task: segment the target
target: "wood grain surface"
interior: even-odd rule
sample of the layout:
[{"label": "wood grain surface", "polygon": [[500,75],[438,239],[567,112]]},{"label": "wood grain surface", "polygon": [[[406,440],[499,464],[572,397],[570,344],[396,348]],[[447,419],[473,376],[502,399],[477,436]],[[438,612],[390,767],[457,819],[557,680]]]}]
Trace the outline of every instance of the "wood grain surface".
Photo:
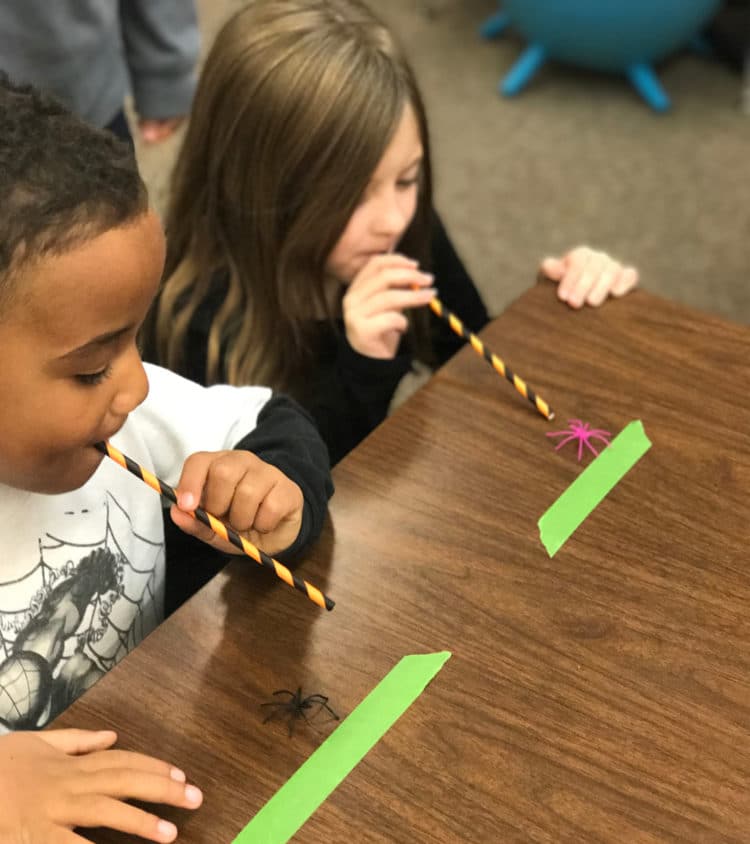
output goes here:
[{"label": "wood grain surface", "polygon": [[[324,693],[340,716],[348,714],[404,654],[448,649],[454,654],[426,691],[293,838],[308,842],[750,842],[750,518],[750,439],[746,412],[750,377],[750,330],[639,292],[597,310],[572,311],[556,301],[553,285],[539,284],[526,293],[482,333],[483,340],[551,404],[558,417],[549,424],[467,347],[336,468],[330,523],[298,571],[337,600],[335,611],[325,613],[248,561],[237,559],[63,715],[55,724],[118,729],[122,747],[158,755],[182,767],[205,792],[204,806],[197,813],[163,810],[180,827],[180,842],[229,842],[335,727],[299,725],[290,739],[283,721],[263,725],[261,705],[279,687]],[[582,470],[572,444],[556,453],[545,432],[562,429],[573,416],[617,434],[632,419],[641,419],[653,446],[551,560],[538,539],[537,520]],[[89,835],[96,842],[121,842],[124,837],[96,831]]]}]

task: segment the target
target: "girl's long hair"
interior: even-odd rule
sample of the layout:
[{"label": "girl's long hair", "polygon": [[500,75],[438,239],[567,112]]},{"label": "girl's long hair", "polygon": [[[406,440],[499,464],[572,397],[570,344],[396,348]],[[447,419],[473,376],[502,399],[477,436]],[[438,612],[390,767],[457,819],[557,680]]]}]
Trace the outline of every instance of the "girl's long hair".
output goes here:
[{"label": "girl's long hair", "polygon": [[186,333],[195,313],[222,272],[228,280],[227,293],[212,322],[208,339],[206,382],[259,383],[296,393],[314,360],[313,325],[323,316],[333,321],[338,314],[325,290],[325,265],[391,139],[407,102],[414,108],[425,154],[417,212],[399,248],[427,266],[429,230],[432,201],[428,130],[421,96],[407,59],[386,26],[359,0],[255,0],[226,22],[207,57],[194,102],[191,119],[176,167],[166,221],[168,249],[164,283],[150,322],[155,357],[167,367],[184,372]]}]

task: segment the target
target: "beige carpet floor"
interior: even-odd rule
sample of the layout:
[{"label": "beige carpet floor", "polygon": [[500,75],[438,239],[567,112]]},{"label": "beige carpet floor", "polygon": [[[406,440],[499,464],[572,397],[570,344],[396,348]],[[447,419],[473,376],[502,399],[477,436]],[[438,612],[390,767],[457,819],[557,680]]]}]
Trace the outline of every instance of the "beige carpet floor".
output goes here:
[{"label": "beige carpet floor", "polygon": [[[551,64],[516,99],[504,99],[496,93],[496,84],[518,55],[523,43],[512,35],[490,43],[477,37],[478,26],[497,6],[492,0],[374,0],[373,6],[394,27],[411,56],[423,88],[431,124],[435,163],[437,204],[492,313],[500,311],[534,281],[538,259],[583,242],[604,249],[641,269],[643,286],[664,296],[750,324],[750,119],[739,110],[740,79],[718,62],[687,53],[676,56],[659,68],[660,76],[674,103],[671,113],[657,116],[638,97],[624,79]],[[169,169],[180,137],[154,149],[139,149],[139,158],[157,207],[163,207]],[[199,0],[205,50],[221,22],[242,0]]]}]

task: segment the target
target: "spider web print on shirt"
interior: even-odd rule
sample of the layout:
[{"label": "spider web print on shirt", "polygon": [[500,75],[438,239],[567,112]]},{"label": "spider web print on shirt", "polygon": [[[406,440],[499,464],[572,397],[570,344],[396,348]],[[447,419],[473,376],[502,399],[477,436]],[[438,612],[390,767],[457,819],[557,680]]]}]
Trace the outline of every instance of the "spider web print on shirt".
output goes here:
[{"label": "spider web print on shirt", "polygon": [[[13,729],[41,727],[65,708],[153,630],[160,618],[162,601],[163,543],[146,539],[134,531],[129,516],[109,492],[99,509],[64,512],[60,525],[38,537],[39,562],[22,577],[14,581],[0,582],[0,727]],[[4,607],[3,596],[16,596],[19,592],[28,596],[28,604],[21,609],[15,600],[12,611]],[[65,538],[66,534],[77,536],[75,542]]]}]

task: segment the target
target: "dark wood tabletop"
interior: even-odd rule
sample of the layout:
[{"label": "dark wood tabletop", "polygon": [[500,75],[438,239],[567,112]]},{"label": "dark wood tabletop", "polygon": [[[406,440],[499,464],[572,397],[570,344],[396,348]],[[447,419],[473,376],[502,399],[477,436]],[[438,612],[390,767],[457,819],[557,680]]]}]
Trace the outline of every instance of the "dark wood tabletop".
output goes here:
[{"label": "dark wood tabletop", "polygon": [[[338,602],[328,614],[247,560],[237,559],[63,715],[55,725],[118,729],[121,747],[158,755],[182,767],[206,795],[199,812],[162,811],[180,826],[180,842],[229,843],[334,728],[298,726],[291,738],[283,721],[262,724],[261,705],[280,687],[323,693],[343,718],[405,654],[450,650],[453,656],[414,704],[293,838],[305,842],[750,842],[750,438],[747,414],[750,379],[750,330],[641,292],[577,313],[557,302],[552,284],[538,284],[484,330],[482,339],[549,402],[558,418],[548,423],[467,346],[335,469],[329,525],[298,571]],[[640,418],[653,446],[551,559],[539,540],[537,520],[581,472],[573,445],[556,452],[546,434],[575,417],[615,433]],[[95,842],[123,842],[123,836],[94,832]]]}]

